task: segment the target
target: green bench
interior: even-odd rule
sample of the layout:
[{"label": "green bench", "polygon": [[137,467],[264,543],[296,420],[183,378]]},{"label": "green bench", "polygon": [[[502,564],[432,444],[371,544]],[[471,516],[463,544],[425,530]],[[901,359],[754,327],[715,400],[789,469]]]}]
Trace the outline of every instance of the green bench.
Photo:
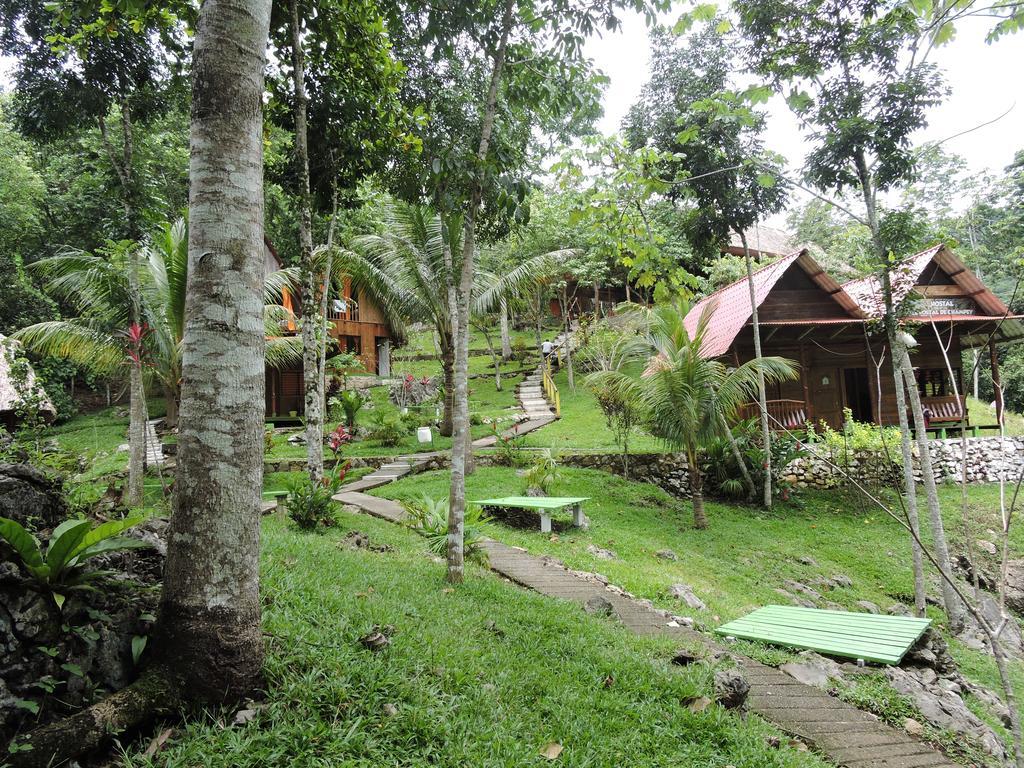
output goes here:
[{"label": "green bench", "polygon": [[536,510],[540,513],[541,525],[540,530],[544,533],[551,533],[551,516],[553,512],[562,510],[567,508],[571,511],[574,525],[583,528],[584,522],[582,503],[590,497],[528,497],[512,496],[506,497],[478,500],[471,502],[482,507],[496,507],[529,509]]},{"label": "green bench", "polygon": [[755,640],[788,647],[807,649],[828,655],[892,665],[898,664],[929,626],[931,620],[908,616],[893,616],[785,606],[769,605],[719,627],[715,633],[728,637]]}]

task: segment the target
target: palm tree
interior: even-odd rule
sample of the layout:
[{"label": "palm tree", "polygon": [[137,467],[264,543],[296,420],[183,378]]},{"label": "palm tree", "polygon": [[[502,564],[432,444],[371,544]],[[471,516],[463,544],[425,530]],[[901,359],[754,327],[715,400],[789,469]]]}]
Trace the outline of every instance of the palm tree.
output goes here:
[{"label": "palm tree", "polygon": [[777,357],[764,357],[733,368],[720,361],[703,357],[701,351],[708,328],[709,312],[705,311],[692,335],[687,330],[683,320],[689,308],[683,301],[675,304],[661,304],[651,310],[646,323],[647,365],[640,378],[636,379],[616,370],[595,373],[594,380],[639,404],[645,413],[648,430],[671,448],[685,453],[689,474],[695,528],[707,528],[702,491],[702,479],[699,462],[703,446],[721,435],[742,404],[757,396],[760,375],[770,384],[795,377],[795,370],[791,362]]},{"label": "palm tree", "polygon": [[[433,330],[440,347],[445,397],[440,434],[450,436],[453,432],[455,340],[451,325],[448,286],[457,282],[461,269],[463,227],[459,217],[444,218],[427,207],[394,203],[386,209],[384,233],[362,235],[353,239],[349,249],[339,249],[335,262],[384,313],[392,327],[399,328],[408,323],[422,323]],[[481,315],[497,310],[502,299],[513,299],[547,277],[571,251],[555,251],[529,257],[510,270],[498,274],[476,270],[471,308],[474,314]]]},{"label": "palm tree", "polygon": [[[131,291],[128,276],[131,249],[137,246],[132,242],[113,243],[98,255],[71,248],[31,265],[44,275],[49,292],[68,302],[80,313],[79,317],[35,324],[13,333],[32,352],[75,361],[102,375],[120,375],[131,362],[125,340],[130,324]],[[168,425],[175,425],[180,394],[182,341],[185,328],[185,296],[188,277],[187,236],[185,221],[181,219],[164,225],[140,251],[139,290],[140,317],[144,330],[143,363],[148,379],[162,388],[166,401]],[[264,287],[268,364],[279,368],[301,360],[301,350],[295,337],[280,336],[280,321],[286,310],[278,304],[282,289],[294,284],[293,270],[280,270],[267,274]]]}]

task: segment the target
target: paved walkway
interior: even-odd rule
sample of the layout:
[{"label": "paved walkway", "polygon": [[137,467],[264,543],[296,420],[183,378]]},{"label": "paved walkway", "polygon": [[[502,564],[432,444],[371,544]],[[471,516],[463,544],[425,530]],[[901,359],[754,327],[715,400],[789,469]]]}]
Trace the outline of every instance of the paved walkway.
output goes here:
[{"label": "paved walkway", "polygon": [[[882,723],[875,717],[796,680],[784,672],[732,653],[751,686],[748,702],[750,710],[815,747],[838,765],[852,768],[958,768],[934,748]],[[612,604],[616,616],[626,628],[639,635],[662,635],[676,638],[692,648],[703,648],[712,653],[727,650],[706,636],[683,626],[672,626],[661,612],[634,599],[610,590],[600,583],[578,576],[558,565],[519,549],[489,539],[485,544],[491,569],[517,584],[549,596],[581,604],[598,595]],[[396,502],[348,490],[333,498],[396,524],[402,521],[405,512]]]},{"label": "paved walkway", "polygon": [[162,444],[155,430],[155,425],[160,419],[146,421],[145,430],[146,466],[159,466],[164,464],[165,460],[162,448]]}]

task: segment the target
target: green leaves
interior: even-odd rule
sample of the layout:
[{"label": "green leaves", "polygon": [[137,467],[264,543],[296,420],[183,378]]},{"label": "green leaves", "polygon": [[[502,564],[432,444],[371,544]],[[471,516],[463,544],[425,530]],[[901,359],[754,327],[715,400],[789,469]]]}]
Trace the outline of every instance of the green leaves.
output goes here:
[{"label": "green leaves", "polygon": [[37,571],[41,572],[45,566],[38,542],[25,528],[15,521],[5,518],[0,518],[0,538],[4,539],[15,551],[25,565],[34,575]]},{"label": "green leaves", "polygon": [[44,556],[37,540],[21,524],[6,518],[0,518],[0,537],[13,548],[30,574],[41,583],[49,587],[57,606],[61,608],[66,598],[64,593],[102,575],[101,571],[86,571],[81,567],[85,561],[98,555],[127,550],[148,547],[148,543],[138,539],[118,537],[118,534],[142,522],[146,517],[141,514],[135,514],[120,520],[109,521],[93,527],[88,519],[70,519],[57,526],[52,533]]}]

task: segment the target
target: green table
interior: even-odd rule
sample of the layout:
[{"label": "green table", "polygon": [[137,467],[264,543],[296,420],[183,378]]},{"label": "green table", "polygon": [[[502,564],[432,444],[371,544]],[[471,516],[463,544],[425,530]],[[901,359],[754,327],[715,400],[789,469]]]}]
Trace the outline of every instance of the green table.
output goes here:
[{"label": "green table", "polygon": [[808,649],[829,655],[893,665],[897,664],[929,626],[930,619],[817,609],[788,606],[769,605],[719,627],[715,633],[729,637],[757,640],[783,646]]},{"label": "green table", "polygon": [[578,527],[583,527],[584,521],[582,503],[590,497],[533,497],[511,496],[506,497],[478,500],[470,502],[485,507],[495,507],[533,509],[540,513],[541,523],[541,532],[547,533],[551,532],[551,513],[570,507],[573,517],[573,524]]}]

